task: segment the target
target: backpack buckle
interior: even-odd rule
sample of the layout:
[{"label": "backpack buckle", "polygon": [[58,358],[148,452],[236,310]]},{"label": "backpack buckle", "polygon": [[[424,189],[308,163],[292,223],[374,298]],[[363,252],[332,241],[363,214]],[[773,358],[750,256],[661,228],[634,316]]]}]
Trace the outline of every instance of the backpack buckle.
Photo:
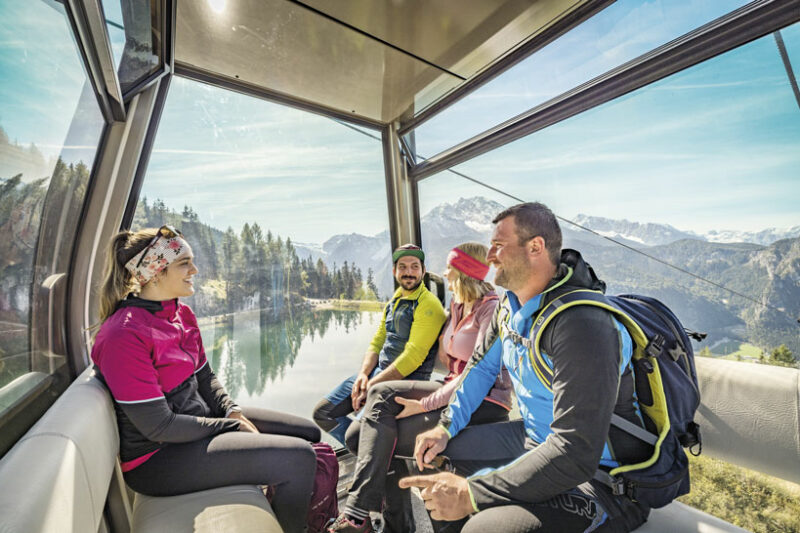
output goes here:
[{"label": "backpack buckle", "polygon": [[645,349],[646,355],[656,358],[662,352],[665,340],[663,336],[657,333],[650,341]]},{"label": "backpack buckle", "polygon": [[612,492],[615,496],[621,496],[626,494],[626,484],[624,479],[620,477],[613,477],[611,483],[610,487]]},{"label": "backpack buckle", "polygon": [[631,501],[635,503],[637,502],[636,495],[636,483],[632,481],[626,483],[625,494]]}]

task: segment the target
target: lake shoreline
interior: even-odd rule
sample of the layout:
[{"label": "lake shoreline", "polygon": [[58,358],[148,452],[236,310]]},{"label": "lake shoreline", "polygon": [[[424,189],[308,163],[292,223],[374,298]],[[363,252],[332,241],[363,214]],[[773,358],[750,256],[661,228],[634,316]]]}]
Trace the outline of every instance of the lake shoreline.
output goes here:
[{"label": "lake shoreline", "polygon": [[377,312],[382,311],[386,303],[374,300],[358,300],[336,299],[316,299],[306,298],[306,302],[310,305],[313,310],[344,310],[367,311],[372,311]]},{"label": "lake shoreline", "polygon": [[[381,312],[386,304],[386,302],[371,300],[324,299],[320,299],[304,298],[302,307],[314,311],[328,310],[343,311],[356,311]],[[197,317],[198,324],[203,326],[218,323],[225,322],[235,315],[243,313],[253,313],[261,311],[261,309],[247,309],[233,312],[201,317]]]}]

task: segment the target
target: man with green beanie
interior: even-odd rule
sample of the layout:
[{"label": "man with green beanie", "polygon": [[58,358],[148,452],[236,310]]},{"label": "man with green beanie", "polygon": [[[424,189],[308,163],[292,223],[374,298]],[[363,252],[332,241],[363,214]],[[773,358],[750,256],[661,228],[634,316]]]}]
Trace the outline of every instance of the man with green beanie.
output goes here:
[{"label": "man with green beanie", "polygon": [[316,423],[340,442],[344,444],[346,431],[351,422],[349,414],[360,409],[364,405],[369,388],[379,382],[404,379],[429,380],[434,365],[438,337],[445,320],[445,312],[438,298],[428,290],[422,282],[425,271],[423,250],[416,245],[407,244],[397,248],[392,255],[394,276],[399,286],[391,300],[384,309],[383,316],[376,333],[367,350],[359,372],[348,378],[322,399],[314,409],[313,417]]}]

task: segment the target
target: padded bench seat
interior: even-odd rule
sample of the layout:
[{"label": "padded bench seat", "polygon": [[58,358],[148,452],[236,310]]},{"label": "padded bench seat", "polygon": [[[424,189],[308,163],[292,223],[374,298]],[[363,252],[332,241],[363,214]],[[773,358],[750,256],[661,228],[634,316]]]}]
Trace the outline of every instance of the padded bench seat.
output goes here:
[{"label": "padded bench seat", "polygon": [[[87,369],[70,386],[47,412],[0,461],[0,533],[88,533],[109,531],[103,513],[110,489],[119,484],[117,458],[119,439],[112,401],[106,389],[93,375],[91,369]],[[255,531],[266,533],[280,533],[281,529],[265,497],[258,487],[242,485],[221,488],[173,497],[159,498],[136,495],[131,522],[131,533],[185,533],[204,532],[249,533]],[[124,501],[125,515],[131,516],[129,507]]]},{"label": "padded bench seat", "polygon": [[133,509],[132,529],[134,533],[207,533],[230,532],[280,532],[281,530],[273,511],[260,488],[249,485],[240,485],[214,489],[172,497],[152,497],[136,494]]},{"label": "padded bench seat", "polygon": [[652,510],[647,522],[635,530],[636,533],[746,533],[748,531],[679,502],[674,502],[663,508]]}]

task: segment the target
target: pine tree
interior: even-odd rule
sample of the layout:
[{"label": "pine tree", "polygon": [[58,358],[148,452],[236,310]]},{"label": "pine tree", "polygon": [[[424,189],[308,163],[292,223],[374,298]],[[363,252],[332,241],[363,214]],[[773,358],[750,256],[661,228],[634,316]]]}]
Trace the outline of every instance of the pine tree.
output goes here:
[{"label": "pine tree", "polygon": [[367,288],[374,295],[374,299],[380,300],[379,292],[374,280],[374,274],[372,268],[368,268],[367,278],[366,282]]},{"label": "pine tree", "polygon": [[788,365],[792,366],[796,364],[796,360],[793,354],[785,344],[781,344],[781,345],[773,350],[770,355],[769,359],[770,363],[775,364]]}]

